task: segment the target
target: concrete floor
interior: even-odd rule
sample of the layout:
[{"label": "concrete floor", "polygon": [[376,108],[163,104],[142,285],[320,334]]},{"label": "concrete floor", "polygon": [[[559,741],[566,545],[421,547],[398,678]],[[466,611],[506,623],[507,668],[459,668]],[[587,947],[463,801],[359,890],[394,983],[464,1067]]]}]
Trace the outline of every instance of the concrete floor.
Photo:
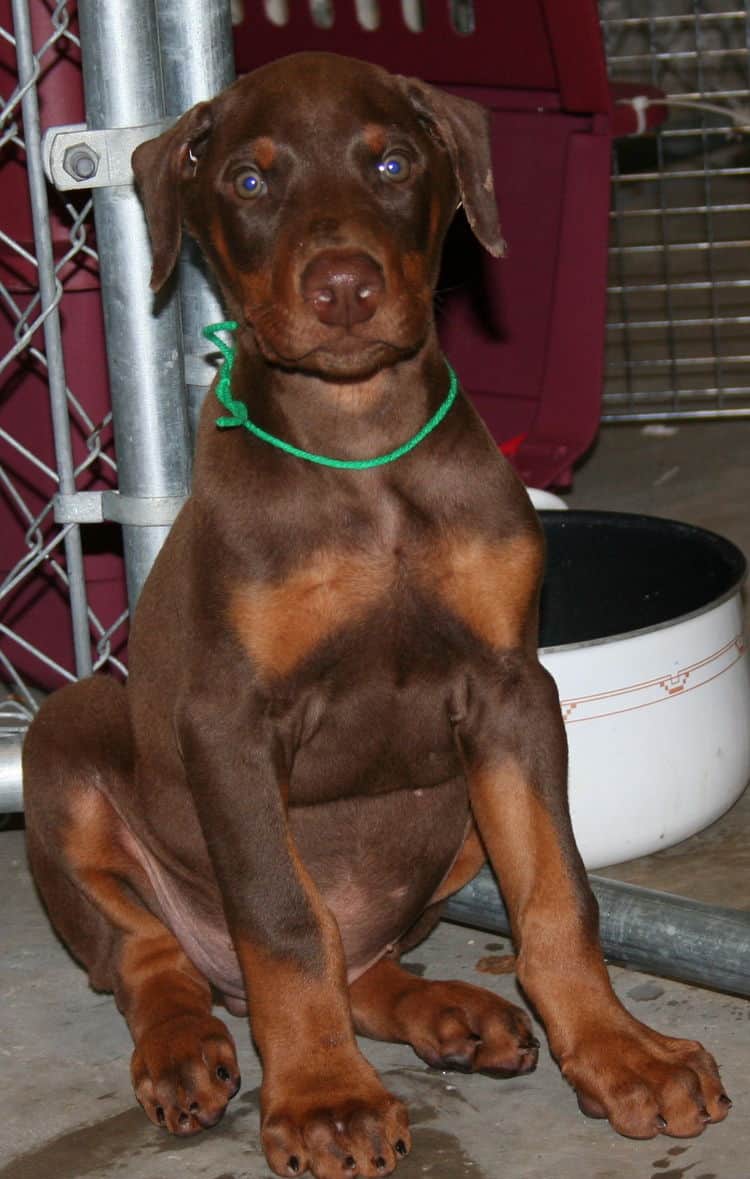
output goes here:
[{"label": "concrete floor", "polygon": [[[0,879],[5,911],[0,979],[0,1050],[3,1117],[0,1126],[0,1179],[169,1179],[260,1179],[269,1173],[259,1149],[257,1099],[260,1071],[242,1020],[226,1017],[240,1049],[243,1088],[220,1127],[189,1142],[177,1142],[151,1126],[134,1103],[128,1077],[131,1042],[110,998],[90,992],[83,974],[54,939],[35,895],[25,864],[21,831],[0,833]],[[585,1120],[545,1049],[536,1074],[506,1081],[436,1072],[425,1067],[406,1047],[364,1043],[366,1054],[383,1073],[390,1088],[410,1103],[415,1150],[397,1171],[402,1179],[673,1179],[747,1179],[750,1174],[750,1071],[748,1067],[750,1002],[613,968],[612,975],[617,992],[638,1017],[669,1033],[698,1038],[715,1052],[735,1108],[726,1123],[696,1140],[635,1142],[619,1138],[603,1123]],[[682,518],[722,531],[750,553],[750,421],[682,427],[670,436],[644,435],[639,427],[608,427],[578,475],[570,506],[645,511]],[[613,876],[744,908],[750,908],[750,794],[708,831],[675,849],[610,870]],[[445,924],[409,957],[425,976],[475,981],[517,1001],[513,976],[478,974],[475,963],[482,957],[509,951],[503,940]]]}]

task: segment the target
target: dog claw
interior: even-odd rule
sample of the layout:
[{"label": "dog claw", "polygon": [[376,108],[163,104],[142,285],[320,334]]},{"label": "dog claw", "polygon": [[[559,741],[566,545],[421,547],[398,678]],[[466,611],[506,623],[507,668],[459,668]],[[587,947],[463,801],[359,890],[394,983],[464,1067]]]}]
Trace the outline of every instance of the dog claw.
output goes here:
[{"label": "dog claw", "polygon": [[717,1100],[731,1110],[733,1103],[726,1093],[722,1093]]},{"label": "dog claw", "polygon": [[396,1153],[402,1157],[406,1155],[407,1151],[406,1145],[402,1139],[399,1139],[395,1144],[395,1149]]},{"label": "dog claw", "polygon": [[290,1156],[287,1163],[288,1167],[292,1174],[298,1174],[300,1170],[300,1164],[299,1159],[295,1156]]},{"label": "dog claw", "polygon": [[666,1129],[668,1125],[667,1120],[661,1115],[656,1115],[656,1122],[660,1129]]}]

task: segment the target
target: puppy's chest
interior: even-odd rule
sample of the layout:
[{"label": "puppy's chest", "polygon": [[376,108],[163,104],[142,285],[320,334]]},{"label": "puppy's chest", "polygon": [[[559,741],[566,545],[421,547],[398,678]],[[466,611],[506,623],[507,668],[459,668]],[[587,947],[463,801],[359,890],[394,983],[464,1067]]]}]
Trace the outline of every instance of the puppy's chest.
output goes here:
[{"label": "puppy's chest", "polygon": [[407,647],[414,658],[422,646],[426,652],[450,631],[455,645],[457,627],[492,648],[505,649],[519,643],[538,573],[530,540],[523,536],[503,540],[459,531],[422,538],[421,542],[355,547],[333,544],[316,549],[306,560],[274,580],[239,580],[230,597],[228,616],[230,626],[257,676],[272,683],[287,679],[335,644],[340,652],[347,639],[360,647],[373,643],[384,654],[390,645],[397,660]]}]

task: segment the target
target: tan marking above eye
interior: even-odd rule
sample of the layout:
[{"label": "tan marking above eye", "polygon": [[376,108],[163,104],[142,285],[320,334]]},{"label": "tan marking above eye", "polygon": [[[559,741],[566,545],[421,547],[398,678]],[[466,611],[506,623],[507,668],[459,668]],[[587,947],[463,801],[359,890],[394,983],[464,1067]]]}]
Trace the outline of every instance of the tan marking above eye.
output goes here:
[{"label": "tan marking above eye", "polygon": [[530,608],[534,600],[541,574],[543,553],[540,539],[530,532],[500,541],[469,534],[447,536],[436,546],[423,575],[439,598],[462,619],[472,632],[496,649],[514,648],[523,643]]},{"label": "tan marking above eye", "polygon": [[380,156],[385,149],[388,138],[388,134],[386,128],[378,124],[366,124],[363,128],[362,132],[363,138],[368,148],[376,155]]},{"label": "tan marking above eye", "polygon": [[281,582],[253,583],[237,589],[230,603],[230,619],[233,628],[253,662],[264,674],[285,675],[312,653],[324,640],[365,614],[383,597],[395,576],[397,558],[386,552],[362,554],[323,550],[314,554],[301,569],[295,570]]},{"label": "tan marking above eye", "polygon": [[258,167],[265,171],[271,168],[276,158],[277,150],[275,142],[269,137],[265,136],[261,136],[252,143],[252,152]]}]

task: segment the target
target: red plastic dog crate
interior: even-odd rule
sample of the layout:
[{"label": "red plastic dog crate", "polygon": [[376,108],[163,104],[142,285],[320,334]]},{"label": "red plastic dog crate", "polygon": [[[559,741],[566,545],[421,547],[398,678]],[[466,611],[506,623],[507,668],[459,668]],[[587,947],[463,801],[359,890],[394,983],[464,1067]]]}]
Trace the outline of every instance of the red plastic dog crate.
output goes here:
[{"label": "red plastic dog crate", "polygon": [[315,26],[308,2],[290,3],[288,23],[276,25],[267,16],[263,0],[245,0],[245,21],[236,31],[236,60],[239,73],[296,50],[326,50],[371,60],[395,72],[419,77],[489,106],[492,113],[492,147],[496,187],[507,256],[498,262],[484,255],[460,218],[449,235],[441,287],[439,318],[443,346],[498,443],[522,439],[512,460],[530,485],[569,484],[573,462],[591,445],[599,420],[603,363],[612,111],[595,0],[474,0],[474,32],[461,36],[454,27],[450,0],[426,0],[424,30],[416,33],[406,25],[399,0],[380,0],[378,28],[367,31],[358,20],[353,0],[334,0],[332,27]]}]

